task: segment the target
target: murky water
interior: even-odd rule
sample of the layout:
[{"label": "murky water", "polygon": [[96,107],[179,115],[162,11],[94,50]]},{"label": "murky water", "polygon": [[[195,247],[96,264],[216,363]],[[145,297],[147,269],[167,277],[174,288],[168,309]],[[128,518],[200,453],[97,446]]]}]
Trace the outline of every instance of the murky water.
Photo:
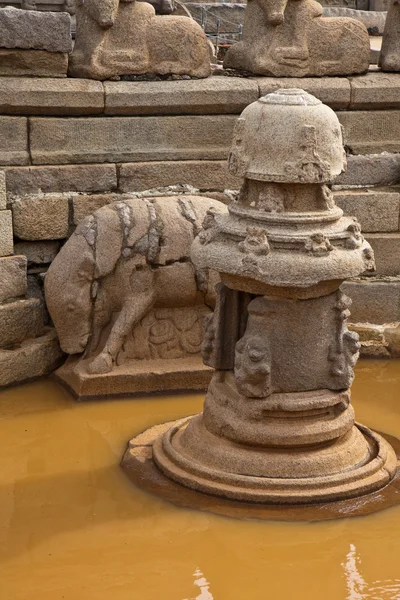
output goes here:
[{"label": "murky water", "polygon": [[[400,506],[372,516],[311,524],[243,521],[177,508],[132,486],[118,466],[128,439],[151,424],[177,418],[201,410],[202,395],[126,400],[79,404],[52,381],[40,381],[0,393],[0,600],[230,600],[400,600]],[[352,396],[358,420],[400,438],[400,361],[384,362],[359,362]]]}]

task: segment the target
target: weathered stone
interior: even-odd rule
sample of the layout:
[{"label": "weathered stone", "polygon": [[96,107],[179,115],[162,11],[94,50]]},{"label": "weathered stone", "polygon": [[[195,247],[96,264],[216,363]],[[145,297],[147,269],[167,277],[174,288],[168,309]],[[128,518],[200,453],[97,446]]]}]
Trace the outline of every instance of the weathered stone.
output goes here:
[{"label": "weathered stone", "polygon": [[386,341],[387,341],[390,353],[393,358],[400,358],[400,323],[397,323],[390,326],[385,327],[384,333]]},{"label": "weathered stone", "polygon": [[396,276],[400,274],[400,233],[386,233],[381,234],[378,233],[374,234],[369,234],[366,236],[374,251],[376,264],[376,276]]},{"label": "weathered stone", "polygon": [[400,191],[382,190],[377,188],[368,190],[355,190],[339,191],[334,193],[334,197],[336,204],[342,208],[345,215],[355,216],[360,223],[364,232],[391,232],[399,230],[400,198]]},{"label": "weathered stone", "polygon": [[[194,196],[143,198],[122,199],[100,209],[82,221],[51,265],[45,279],[46,301],[63,349],[70,354],[85,352],[78,370],[93,374],[111,372],[109,382],[113,379],[113,366],[118,363],[118,374],[130,373],[129,366],[131,360],[182,359],[189,355],[199,355],[205,316],[210,312],[209,306],[213,301],[215,279],[206,271],[196,271],[189,259],[190,246],[208,211],[226,212],[226,207],[215,200]],[[118,317],[110,330],[108,326],[112,314]],[[130,371],[141,379],[143,369]],[[111,387],[107,382],[103,394],[112,393]],[[181,371],[178,365],[170,366],[171,372]],[[154,369],[149,362],[148,370]]]},{"label": "weathered stone", "polygon": [[375,154],[383,152],[400,152],[400,110],[376,111],[363,111],[346,111],[338,112],[337,116],[344,128],[345,138],[345,143],[353,154]]},{"label": "weathered stone", "polygon": [[117,181],[116,166],[112,164],[90,164],[86,165],[40,166],[6,168],[7,189],[11,194],[18,195],[45,193],[72,192],[104,192],[113,190],[117,188]]},{"label": "weathered stone", "polygon": [[69,53],[72,49],[72,40],[70,31],[71,23],[70,16],[66,13],[59,13],[32,11],[27,11],[11,8],[2,8],[0,11],[0,46],[4,48],[36,49],[57,52]]},{"label": "weathered stone", "polygon": [[14,250],[16,254],[25,255],[29,265],[34,265],[49,264],[53,261],[59,250],[60,243],[56,241],[36,241],[32,242],[19,242],[15,244]]},{"label": "weathered stone", "polygon": [[379,65],[383,71],[400,71],[400,36],[399,32],[400,16],[400,6],[396,0],[391,0],[384,30]]},{"label": "weathered stone", "polygon": [[6,175],[5,171],[0,170],[0,210],[5,210],[7,201],[6,194]]},{"label": "weathered stone", "polygon": [[13,254],[13,235],[12,214],[10,210],[2,210],[0,213],[0,256],[5,256]]},{"label": "weathered stone", "polygon": [[105,162],[124,162],[150,160],[220,159],[226,158],[233,129],[235,117],[230,115],[208,116],[135,117],[115,117],[75,119],[77,118],[64,119],[32,117],[30,121],[31,127],[30,133],[32,162],[36,164],[49,164]]},{"label": "weathered stone", "polygon": [[[377,11],[377,9],[373,8],[375,0],[369,0],[368,4],[368,8],[364,10],[360,10],[360,3],[358,0],[356,8],[356,2],[351,0],[346,1],[346,6],[325,6],[323,12],[324,16],[329,17],[338,17],[338,16],[356,19],[362,22],[368,30],[374,30],[374,36],[383,34],[386,18],[386,13]],[[335,0],[333,2],[329,2],[329,4],[336,4]],[[320,4],[326,4],[324,2]]]},{"label": "weathered stone", "polygon": [[27,259],[23,256],[10,256],[0,258],[0,303],[25,295],[27,290]]},{"label": "weathered stone", "polygon": [[[396,474],[397,460],[394,450],[383,439],[364,427],[355,424],[349,393],[360,348],[358,335],[346,328],[351,301],[338,287],[352,272],[354,277],[373,267],[372,249],[364,239],[356,219],[345,217],[335,205],[328,185],[343,169],[345,161],[340,125],[334,112],[301,89],[290,89],[273,92],[247,107],[237,121],[229,159],[229,170],[244,179],[239,196],[231,203],[227,214],[207,213],[202,230],[193,242],[191,256],[196,269],[212,269],[221,275],[221,283],[217,288],[216,311],[207,320],[203,345],[203,360],[217,369],[208,388],[203,413],[175,423],[155,439],[147,456],[165,476],[193,490],[249,503],[301,504],[360,496],[386,486]],[[369,448],[372,438],[383,461],[376,467]],[[129,448],[122,462],[127,469],[134,464]]]},{"label": "weathered stone", "polygon": [[114,76],[144,73],[173,74],[185,74],[197,77],[207,77],[210,73],[210,52],[206,37],[200,26],[194,20],[183,17],[170,17],[166,19],[155,15],[155,9],[146,2],[118,2],[111,3],[106,0],[87,0],[77,5],[76,17],[77,21],[76,42],[70,59],[69,72],[71,76],[104,80]]},{"label": "weathered stone", "polygon": [[354,323],[372,323],[379,324],[388,323],[400,320],[400,280],[392,281],[381,281],[372,279],[352,282],[346,282],[342,284],[342,288],[345,294],[349,296],[352,300],[351,313],[351,321]]},{"label": "weathered stone", "polygon": [[0,116],[0,165],[25,165],[29,163],[28,144],[27,119],[23,117],[14,117]]},{"label": "weathered stone", "polygon": [[85,364],[78,359],[71,356],[61,368],[57,370],[55,376],[65,385],[81,400],[117,396],[131,396],[164,392],[168,390],[179,390],[202,391],[206,390],[211,378],[212,370],[204,365],[199,355],[177,359],[151,359],[151,366],[149,370],[149,361],[143,360],[130,361],[120,366],[110,374],[108,381],[112,378],[112,384],[106,387],[104,374],[88,374]]},{"label": "weathered stone", "polygon": [[103,112],[104,106],[104,92],[102,84],[98,82],[84,80],[32,78],[5,77],[1,79],[0,98],[0,111],[4,114],[43,114],[47,115],[94,114]]},{"label": "weathered stone", "polygon": [[339,186],[341,187],[356,186],[360,187],[392,185],[400,182],[400,154],[382,153],[384,154],[365,155],[349,155],[347,158],[347,171],[342,174],[336,179],[334,188]]},{"label": "weathered stone", "polygon": [[155,82],[104,82],[105,98],[105,114],[121,114],[132,115],[147,114],[210,114],[239,113],[248,104],[256,100],[259,95],[259,89],[256,81],[249,79],[216,77],[200,80],[190,80]]},{"label": "weathered stone", "polygon": [[17,300],[0,305],[0,348],[5,348],[19,343],[28,338],[34,338],[43,334],[43,307],[41,302],[36,299]]},{"label": "weathered stone", "polygon": [[225,57],[224,66],[252,72],[256,74],[283,77],[295,77],[333,75],[343,75],[355,73],[363,73],[368,70],[370,49],[368,32],[364,25],[358,20],[338,17],[326,19],[322,15],[322,5],[311,0],[286,0],[278,5],[266,2],[260,3],[252,2],[247,5],[244,22],[242,41],[231,46]]},{"label": "weathered stone", "polygon": [[27,196],[13,199],[11,206],[13,214],[14,234],[22,240],[54,240],[66,238],[68,235],[69,201],[68,196],[62,195],[50,195],[32,196]]},{"label": "weathered stone", "polygon": [[68,54],[59,52],[49,52],[45,50],[32,50],[10,49],[0,48],[0,76],[27,77],[66,77],[68,65]]},{"label": "weathered stone", "polygon": [[95,194],[91,195],[81,194],[73,197],[72,201],[73,207],[73,223],[76,225],[86,217],[98,209],[106,205],[116,201],[121,197],[117,194]]},{"label": "weathered stone", "polygon": [[61,362],[63,354],[60,349],[54,329],[49,329],[44,334],[37,338],[24,341],[17,347],[13,349],[4,349],[0,350],[0,386],[7,386],[24,382],[24,381],[50,374]]},{"label": "weathered stone", "polygon": [[190,160],[186,161],[168,161],[142,162],[121,164],[119,170],[119,187],[122,192],[133,192],[180,184],[187,184],[201,190],[213,190],[236,189],[240,188],[240,179],[229,173],[226,161],[217,161],[203,160],[197,161]]},{"label": "weathered stone", "polygon": [[400,77],[395,74],[386,74],[378,72],[374,73],[370,73],[365,77],[354,77],[350,78],[351,92],[351,97],[350,108],[359,109],[379,109],[400,108]]},{"label": "weathered stone", "polygon": [[349,107],[350,103],[350,83],[348,79],[338,77],[334,79],[326,78],[314,78],[310,77],[304,78],[286,78],[265,77],[255,80],[258,82],[261,96],[265,95],[279,89],[292,88],[300,88],[316,97],[325,104],[335,109],[344,109]]}]

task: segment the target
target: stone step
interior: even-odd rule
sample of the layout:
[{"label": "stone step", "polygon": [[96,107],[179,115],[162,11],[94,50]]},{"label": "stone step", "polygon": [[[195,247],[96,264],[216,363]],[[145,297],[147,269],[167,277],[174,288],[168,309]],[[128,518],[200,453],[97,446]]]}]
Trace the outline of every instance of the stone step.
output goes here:
[{"label": "stone step", "polygon": [[49,374],[55,370],[60,364],[64,355],[60,349],[57,337],[54,329],[48,329],[44,334],[34,339],[26,340],[19,346],[13,350],[0,349],[0,388],[6,386],[21,383],[27,380],[43,376]]},{"label": "stone step", "polygon": [[396,276],[400,275],[400,233],[372,233],[365,236],[368,241],[371,245],[375,253],[376,269],[375,275],[379,277],[392,276]]},{"label": "stone step", "polygon": [[25,256],[9,256],[0,258],[0,303],[26,295],[27,289],[27,260]]},{"label": "stone step", "polygon": [[386,189],[378,188],[340,191],[334,192],[334,198],[337,205],[343,209],[345,215],[356,217],[360,223],[363,232],[399,232],[400,203],[400,188]]},{"label": "stone step", "polygon": [[400,154],[392,153],[385,153],[381,154],[357,155],[351,155],[347,157],[347,170],[335,180],[334,190],[343,188],[377,186],[385,186],[395,184],[400,184]]},{"label": "stone step", "polygon": [[44,327],[43,310],[43,306],[41,301],[35,298],[19,300],[0,305],[0,348],[8,348],[20,343],[26,339],[35,338],[43,334]]},{"label": "stone step", "polygon": [[390,280],[375,280],[377,279],[350,281],[342,284],[342,289],[352,300],[350,321],[356,323],[373,323],[378,324],[389,323],[400,321],[400,278]]}]

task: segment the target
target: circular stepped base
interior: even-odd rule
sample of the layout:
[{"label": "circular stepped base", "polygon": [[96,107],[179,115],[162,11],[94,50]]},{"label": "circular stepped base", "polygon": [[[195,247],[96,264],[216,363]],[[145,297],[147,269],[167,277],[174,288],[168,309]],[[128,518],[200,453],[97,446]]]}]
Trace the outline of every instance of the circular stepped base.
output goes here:
[{"label": "circular stepped base", "polygon": [[[314,521],[370,514],[400,503],[400,476],[398,465],[400,454],[400,441],[390,436],[383,437],[362,426],[356,426],[376,451],[368,463],[342,475],[342,484],[337,481],[326,482],[326,478],[313,478],[313,486],[300,478],[290,480],[295,486],[295,493],[290,494],[290,488],[268,487],[268,478],[243,477],[242,483],[222,482],[226,474],[222,476],[220,481],[213,481],[207,476],[194,476],[178,466],[168,455],[171,442],[178,431],[188,425],[191,418],[152,427],[131,440],[122,462],[122,467],[131,480],[139,486],[179,506],[197,509],[239,518],[250,518],[272,520],[295,520]],[[343,483],[343,476],[347,476],[352,473],[351,482]],[[281,480],[275,480],[275,484],[289,484]],[[302,482],[304,494],[298,492]],[[250,483],[258,479],[256,488]],[[167,478],[162,471],[168,472]]]}]

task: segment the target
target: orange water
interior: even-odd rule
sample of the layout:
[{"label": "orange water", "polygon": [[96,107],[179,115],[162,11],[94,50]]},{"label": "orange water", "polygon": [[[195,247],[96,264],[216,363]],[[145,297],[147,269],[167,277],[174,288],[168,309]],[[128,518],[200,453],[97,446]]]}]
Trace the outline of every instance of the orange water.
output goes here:
[{"label": "orange water", "polygon": [[[69,394],[48,379],[0,392],[0,600],[327,600],[400,599],[400,506],[371,516],[312,524],[241,521],[175,507],[134,487],[120,469],[119,464],[128,439],[151,424],[177,418],[201,410],[202,394],[182,396],[76,403]],[[400,361],[384,362],[360,361],[353,390],[353,400],[358,420],[400,438]]]}]

